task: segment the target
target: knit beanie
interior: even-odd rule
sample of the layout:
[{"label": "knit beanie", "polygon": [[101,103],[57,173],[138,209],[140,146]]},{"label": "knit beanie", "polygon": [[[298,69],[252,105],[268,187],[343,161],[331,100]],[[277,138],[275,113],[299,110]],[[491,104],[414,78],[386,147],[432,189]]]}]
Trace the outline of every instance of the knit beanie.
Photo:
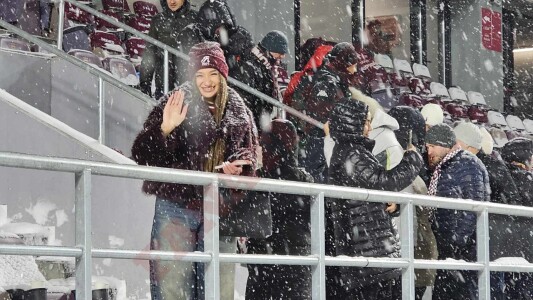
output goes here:
[{"label": "knit beanie", "polygon": [[329,121],[332,134],[343,133],[353,134],[362,136],[364,127],[368,113],[368,107],[365,103],[349,98],[345,98],[337,103],[330,115]]},{"label": "knit beanie", "polygon": [[288,43],[288,38],[283,32],[276,30],[267,33],[260,43],[263,48],[270,52],[285,54],[289,52]]},{"label": "knit beanie", "polygon": [[443,123],[444,119],[444,114],[442,109],[439,105],[432,103],[428,103],[422,108],[421,112],[425,120],[427,125],[432,126]]},{"label": "knit beanie", "polygon": [[502,157],[505,161],[509,163],[514,162],[522,163],[526,165],[529,165],[531,158],[533,154],[533,141],[529,139],[520,137],[512,140],[505,144],[503,148],[501,153]]},{"label": "knit beanie", "polygon": [[189,64],[189,74],[193,77],[196,72],[201,69],[208,68],[212,68],[217,69],[226,79],[228,75],[228,66],[225,59],[223,51],[218,43],[214,42],[203,42],[193,46],[190,51],[189,54],[190,59]]},{"label": "knit beanie", "polygon": [[476,149],[481,149],[482,141],[483,138],[480,129],[475,124],[467,122],[461,122],[454,128],[454,132],[457,140],[461,141],[467,145]]},{"label": "knit beanie", "polygon": [[334,46],[330,52],[327,57],[328,61],[335,69],[339,71],[346,72],[346,68],[357,64],[358,60],[356,51],[353,45],[349,43],[345,42],[341,42]]},{"label": "knit beanie", "polygon": [[442,123],[433,126],[427,131],[426,136],[426,144],[429,144],[439,146],[446,148],[452,148],[456,143],[456,138],[455,134],[450,126],[446,124]]},{"label": "knit beanie", "polygon": [[480,128],[480,129],[482,136],[481,149],[486,155],[490,155],[493,151],[494,146],[494,142],[492,137],[490,133],[483,127]]}]

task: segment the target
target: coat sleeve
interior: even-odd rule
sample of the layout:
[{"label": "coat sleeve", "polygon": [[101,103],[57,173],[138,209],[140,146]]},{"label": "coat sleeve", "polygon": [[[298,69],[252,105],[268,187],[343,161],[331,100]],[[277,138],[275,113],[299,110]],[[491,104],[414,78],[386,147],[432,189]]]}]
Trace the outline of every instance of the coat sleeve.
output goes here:
[{"label": "coat sleeve", "polygon": [[420,155],[413,151],[407,151],[399,165],[390,170],[387,170],[375,160],[371,159],[365,159],[365,154],[359,154],[352,156],[350,160],[353,164],[353,168],[358,171],[351,173],[353,183],[354,182],[362,182],[362,188],[391,191],[398,191],[402,190],[411,184],[417,176],[422,165],[422,159]]},{"label": "coat sleeve", "polygon": [[[191,48],[202,41],[200,37],[198,31],[194,30],[193,26],[187,26],[180,32],[177,38],[179,42],[179,50],[185,54],[188,55]],[[177,57],[175,62],[176,68],[176,82],[177,86],[185,83],[188,79],[188,62]]]},{"label": "coat sleeve", "polygon": [[168,94],[162,98],[160,103],[152,110],[144,124],[143,128],[134,141],[132,148],[132,158],[140,165],[145,165],[161,167],[170,167],[178,159],[175,154],[180,146],[178,135],[179,135],[179,131],[177,127],[166,139],[163,135],[160,128],[163,118],[163,109],[168,99],[169,94]]},{"label": "coat sleeve", "polygon": [[[158,49],[154,44],[147,43],[146,47],[143,53],[140,69],[140,88],[142,92],[150,96],[151,96],[151,86],[154,73],[155,73],[156,65],[162,65],[158,57]],[[153,38],[157,40],[159,39],[158,33],[157,18],[155,18],[151,27],[150,28],[148,35]]]}]

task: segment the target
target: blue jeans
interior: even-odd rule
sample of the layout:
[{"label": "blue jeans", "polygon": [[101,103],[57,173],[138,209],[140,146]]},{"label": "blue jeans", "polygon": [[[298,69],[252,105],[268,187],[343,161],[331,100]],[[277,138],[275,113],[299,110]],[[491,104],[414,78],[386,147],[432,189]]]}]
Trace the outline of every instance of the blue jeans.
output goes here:
[{"label": "blue jeans", "polygon": [[[183,208],[179,204],[160,198],[156,198],[155,209],[151,238],[151,250],[183,252],[203,251],[204,247],[203,237],[204,235],[202,215],[200,211]],[[158,300],[193,299],[204,300],[204,263],[182,262],[174,259],[173,261],[150,261],[150,277],[152,300]],[[234,299],[234,264],[220,264],[220,289],[221,299]],[[236,240],[232,237],[220,237],[220,253],[236,253]]]}]

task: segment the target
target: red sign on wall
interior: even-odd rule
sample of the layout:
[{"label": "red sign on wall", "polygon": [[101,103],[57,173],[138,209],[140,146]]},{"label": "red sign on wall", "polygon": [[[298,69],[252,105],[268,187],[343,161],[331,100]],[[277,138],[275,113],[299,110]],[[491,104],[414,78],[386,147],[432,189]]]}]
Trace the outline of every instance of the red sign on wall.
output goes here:
[{"label": "red sign on wall", "polygon": [[482,8],[481,24],[482,28],[482,43],[485,48],[493,51],[502,52],[502,14],[499,12],[495,12],[488,8]]}]

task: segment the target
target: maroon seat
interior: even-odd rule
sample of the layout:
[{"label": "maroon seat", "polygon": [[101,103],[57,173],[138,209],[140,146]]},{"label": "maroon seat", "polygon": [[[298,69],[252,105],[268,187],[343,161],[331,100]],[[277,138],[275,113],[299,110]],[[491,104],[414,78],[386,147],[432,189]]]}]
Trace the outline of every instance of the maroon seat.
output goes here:
[{"label": "maroon seat", "polygon": [[[94,31],[96,32],[92,33],[90,37],[91,41],[91,46],[93,49],[96,48],[100,48],[107,49],[115,51],[115,48],[111,49],[107,46],[110,45],[114,45],[122,47],[122,43],[120,39],[115,35],[113,33],[100,31]],[[124,52],[123,50],[122,48],[122,52]]]},{"label": "maroon seat", "polygon": [[142,55],[145,49],[146,45],[145,46],[145,41],[140,38],[134,37],[130,37],[126,42],[126,50],[129,56],[132,58],[142,57]]},{"label": "maroon seat", "polygon": [[148,33],[150,28],[151,22],[151,20],[145,17],[136,15],[128,19],[126,23],[129,26],[143,33]]},{"label": "maroon seat", "polygon": [[30,43],[24,40],[18,39],[20,38],[10,37],[0,37],[0,48],[4,49],[17,50],[30,52],[31,48]]},{"label": "maroon seat", "polygon": [[102,0],[102,3],[104,10],[110,11],[121,12],[129,12],[130,10],[127,0]]},{"label": "maroon seat", "polygon": [[68,54],[73,56],[89,64],[92,64],[97,66],[101,68],[103,68],[103,66],[101,60],[93,53],[89,51],[85,50],[74,49],[74,50],[69,51]]},{"label": "maroon seat", "polygon": [[[118,27],[104,20],[97,17],[95,21],[96,21],[96,28],[99,30],[103,30],[107,29],[110,30],[114,30],[118,28]],[[112,18],[116,21],[119,22],[123,22],[122,17],[120,13],[108,10],[105,10],[100,12]]]},{"label": "maroon seat", "polygon": [[66,19],[73,21],[80,24],[94,24],[94,20],[93,16],[89,13],[67,2],[65,2],[65,15]]},{"label": "maroon seat", "polygon": [[158,12],[156,5],[154,4],[143,1],[137,1],[133,3],[133,9],[135,13],[135,14],[147,17],[151,17],[155,16]]},{"label": "maroon seat", "polygon": [[475,105],[471,105],[468,109],[468,115],[470,120],[475,123],[488,123],[487,109],[481,106]]},{"label": "maroon seat", "polygon": [[455,102],[451,102],[447,104],[446,105],[446,111],[450,114],[452,118],[456,120],[461,119],[468,119],[468,108],[464,105]]},{"label": "maroon seat", "polygon": [[406,105],[415,108],[420,108],[425,104],[421,96],[413,94],[405,93],[403,93],[400,97],[399,101],[401,106],[402,105]]}]

